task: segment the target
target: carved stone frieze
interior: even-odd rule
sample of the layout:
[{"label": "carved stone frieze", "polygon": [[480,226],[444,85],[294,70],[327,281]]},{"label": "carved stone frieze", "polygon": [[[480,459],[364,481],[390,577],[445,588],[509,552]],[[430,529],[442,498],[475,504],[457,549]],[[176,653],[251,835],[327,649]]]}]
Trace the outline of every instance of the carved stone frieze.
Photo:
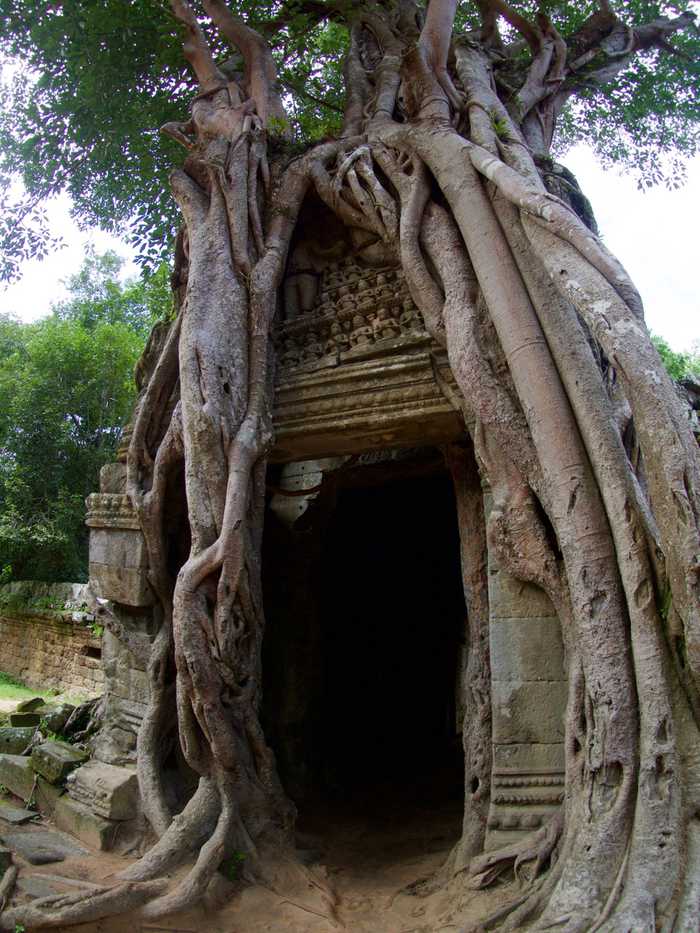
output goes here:
[{"label": "carved stone frieze", "polygon": [[[390,353],[392,342],[427,336],[422,316],[412,299],[401,270],[393,267],[371,268],[360,264],[352,256],[331,264],[322,271],[314,299],[309,289],[306,302],[300,302],[297,292],[292,306],[286,288],[285,317],[274,329],[279,367],[284,375],[299,368],[314,369],[321,365],[337,365],[356,358],[357,353],[375,345],[386,348]],[[295,282],[299,275],[295,272],[293,278]]]}]

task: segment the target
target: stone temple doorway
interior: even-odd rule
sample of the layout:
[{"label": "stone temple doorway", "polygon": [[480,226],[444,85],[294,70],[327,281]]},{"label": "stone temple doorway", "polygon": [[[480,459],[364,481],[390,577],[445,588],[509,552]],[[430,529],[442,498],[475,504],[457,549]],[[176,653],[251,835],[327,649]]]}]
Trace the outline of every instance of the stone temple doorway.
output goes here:
[{"label": "stone temple doorway", "polygon": [[457,522],[452,484],[438,451],[432,450],[412,460],[361,466],[337,472],[319,502],[290,530],[271,519],[266,530],[264,585],[268,628],[263,653],[265,731],[276,752],[284,785],[300,809],[300,830],[337,841],[361,820],[369,839],[377,831],[403,846],[407,833],[420,852],[432,841],[439,849],[460,836],[463,794],[463,760],[458,682],[464,653],[465,607],[462,589]]}]

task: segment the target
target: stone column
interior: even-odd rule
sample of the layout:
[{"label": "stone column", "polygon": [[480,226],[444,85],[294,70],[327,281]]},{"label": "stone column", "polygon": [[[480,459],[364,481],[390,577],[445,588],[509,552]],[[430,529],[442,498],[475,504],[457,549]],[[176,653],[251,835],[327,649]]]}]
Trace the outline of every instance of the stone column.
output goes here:
[{"label": "stone column", "polygon": [[[494,556],[489,553],[490,646],[492,679],[493,729],[493,759],[492,790],[485,849],[495,849],[514,841],[544,824],[563,800],[564,782],[564,721],[567,697],[567,684],[560,624],[550,600],[539,587],[518,580],[499,567]],[[487,515],[490,504],[488,495],[485,500]]]}]

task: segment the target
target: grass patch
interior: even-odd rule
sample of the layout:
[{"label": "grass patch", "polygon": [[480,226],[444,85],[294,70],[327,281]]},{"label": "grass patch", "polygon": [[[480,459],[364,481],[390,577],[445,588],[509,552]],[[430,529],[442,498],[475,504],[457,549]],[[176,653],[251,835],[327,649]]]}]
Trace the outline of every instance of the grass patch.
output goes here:
[{"label": "grass patch", "polygon": [[0,671],[0,701],[14,701],[18,702],[35,697],[41,697],[48,703],[66,702],[76,706],[86,701],[87,696],[81,695],[61,694],[56,689],[48,688],[37,689],[28,687],[11,675]]}]

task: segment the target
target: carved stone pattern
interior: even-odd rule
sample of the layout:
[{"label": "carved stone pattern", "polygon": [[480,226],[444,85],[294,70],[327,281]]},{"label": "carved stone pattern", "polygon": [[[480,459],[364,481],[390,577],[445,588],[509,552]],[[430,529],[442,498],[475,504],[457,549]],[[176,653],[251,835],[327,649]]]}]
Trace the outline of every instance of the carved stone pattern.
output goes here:
[{"label": "carved stone pattern", "polygon": [[128,495],[112,493],[93,493],[87,497],[86,503],[87,507],[87,513],[86,524],[92,528],[108,527],[141,530],[139,522]]},{"label": "carved stone pattern", "polygon": [[532,805],[538,806],[545,805],[558,805],[562,803],[564,798],[564,793],[539,796],[533,795],[502,795],[498,794],[494,796],[493,804],[516,805],[521,805],[525,806]]},{"label": "carved stone pattern", "polygon": [[494,787],[542,787],[559,786],[565,783],[564,775],[557,775],[550,777],[510,778],[494,777]]},{"label": "carved stone pattern", "polygon": [[396,268],[372,269],[359,265],[352,257],[326,267],[323,273],[318,299],[311,310],[276,325],[274,336],[281,367],[287,370],[313,362],[326,356],[335,356],[356,348],[417,335],[425,336],[425,326],[420,312],[413,301],[401,270]]}]

